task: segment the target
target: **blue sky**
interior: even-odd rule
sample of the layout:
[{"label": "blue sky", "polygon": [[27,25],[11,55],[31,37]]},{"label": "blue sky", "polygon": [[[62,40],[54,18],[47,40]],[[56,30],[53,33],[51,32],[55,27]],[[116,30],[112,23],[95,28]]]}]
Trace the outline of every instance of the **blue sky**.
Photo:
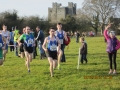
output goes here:
[{"label": "blue sky", "polygon": [[16,10],[18,11],[18,15],[20,16],[24,16],[39,15],[41,17],[47,17],[48,13],[48,7],[52,7],[52,2],[54,2],[61,3],[63,7],[64,6],[68,6],[68,2],[72,2],[77,4],[77,9],[82,7],[82,4],[84,0],[1,0],[0,3],[0,8],[1,6],[0,11],[1,12],[9,10]]}]

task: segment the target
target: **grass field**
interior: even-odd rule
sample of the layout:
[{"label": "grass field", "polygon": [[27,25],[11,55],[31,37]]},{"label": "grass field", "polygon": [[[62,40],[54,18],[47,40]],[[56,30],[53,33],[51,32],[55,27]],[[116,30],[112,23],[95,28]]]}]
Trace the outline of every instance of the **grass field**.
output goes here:
[{"label": "grass field", "polygon": [[[108,74],[109,70],[109,63],[106,51],[106,43],[104,43],[104,38],[102,37],[87,37],[86,40],[88,44],[88,64],[85,64],[81,65],[80,63],[80,68],[78,71],[77,69],[78,53],[78,49],[80,45],[80,44],[75,42],[75,39],[72,39],[71,43],[68,50],[66,49],[65,48],[66,60],[68,62],[60,64],[62,65],[61,70],[54,70],[54,77],[50,77],[49,68],[49,64],[47,60],[48,59],[43,60],[39,60],[39,59],[38,55],[35,60],[34,58],[33,61],[31,64],[31,73],[29,74],[25,66],[24,59],[19,58],[15,56],[13,52],[11,54],[10,51],[7,55],[6,61],[4,62],[4,66],[1,66],[0,69],[0,90],[120,90],[120,50],[118,51],[117,58],[117,70],[118,74],[109,76]],[[120,40],[120,37],[117,38]]]}]

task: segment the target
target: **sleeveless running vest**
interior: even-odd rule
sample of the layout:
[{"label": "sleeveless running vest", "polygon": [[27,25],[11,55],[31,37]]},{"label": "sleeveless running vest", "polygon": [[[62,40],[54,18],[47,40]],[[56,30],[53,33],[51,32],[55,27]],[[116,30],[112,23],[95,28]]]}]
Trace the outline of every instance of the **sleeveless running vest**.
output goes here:
[{"label": "sleeveless running vest", "polygon": [[2,31],[2,36],[5,37],[6,41],[6,44],[9,44],[9,42],[7,38],[11,36],[9,36],[9,31],[4,32],[6,31]]},{"label": "sleeveless running vest", "polygon": [[62,30],[60,34],[57,29],[56,33],[58,38],[59,38],[60,42],[60,44],[63,44],[64,37],[63,32]]},{"label": "sleeveless running vest", "polygon": [[25,33],[26,39],[24,42],[27,46],[28,47],[33,47],[34,41],[34,36],[31,34],[28,35],[26,34]]},{"label": "sleeveless running vest", "polygon": [[55,36],[53,41],[52,39],[51,41],[50,36],[48,36],[48,47],[47,45],[48,50],[53,51],[57,51],[57,41]]}]

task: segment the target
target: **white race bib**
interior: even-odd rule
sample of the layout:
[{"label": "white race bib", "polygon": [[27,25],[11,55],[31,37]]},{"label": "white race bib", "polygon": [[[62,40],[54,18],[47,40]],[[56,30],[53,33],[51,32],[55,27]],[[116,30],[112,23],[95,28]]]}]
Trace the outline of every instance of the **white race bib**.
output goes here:
[{"label": "white race bib", "polygon": [[29,39],[28,42],[29,46],[31,44],[33,44],[33,39]]},{"label": "white race bib", "polygon": [[57,46],[53,44],[54,45],[50,46],[50,50],[53,51],[57,51]]},{"label": "white race bib", "polygon": [[58,39],[60,40],[60,44],[63,44],[63,39]]}]

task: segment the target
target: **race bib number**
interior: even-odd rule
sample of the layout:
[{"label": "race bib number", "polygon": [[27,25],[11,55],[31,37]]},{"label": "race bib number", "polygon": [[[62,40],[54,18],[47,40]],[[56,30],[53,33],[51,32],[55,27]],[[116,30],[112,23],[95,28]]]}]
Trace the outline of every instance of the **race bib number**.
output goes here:
[{"label": "race bib number", "polygon": [[29,39],[28,41],[28,45],[32,45],[33,43],[33,39]]},{"label": "race bib number", "polygon": [[63,39],[60,39],[60,44],[63,44]]},{"label": "race bib number", "polygon": [[5,40],[6,38],[6,43],[9,44],[8,36],[4,36]]},{"label": "race bib number", "polygon": [[50,50],[53,51],[57,51],[57,46],[53,44],[54,45],[50,46]]}]

